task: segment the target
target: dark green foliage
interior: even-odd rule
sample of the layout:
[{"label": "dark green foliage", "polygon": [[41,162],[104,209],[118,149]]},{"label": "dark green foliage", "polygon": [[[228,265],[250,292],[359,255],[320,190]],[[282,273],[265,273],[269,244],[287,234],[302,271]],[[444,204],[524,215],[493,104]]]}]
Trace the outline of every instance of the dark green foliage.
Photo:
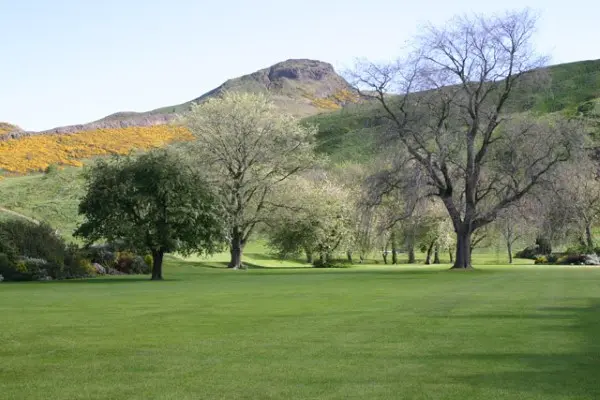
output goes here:
[{"label": "dark green foliage", "polygon": [[14,252],[20,256],[43,259],[51,263],[61,265],[64,263],[65,249],[65,243],[63,239],[55,233],[54,229],[48,225],[43,223],[39,225],[22,219],[10,219],[0,223],[0,228],[3,237],[8,237],[10,242],[14,249]]},{"label": "dark green foliage", "polygon": [[51,227],[45,224],[38,225],[21,219],[3,221],[0,225],[0,252],[2,256],[0,262],[0,273],[7,280],[20,281],[56,279],[67,279],[87,277],[92,275],[91,265],[76,244],[66,244],[62,238],[57,235]]},{"label": "dark green foliage", "polygon": [[538,91],[537,96],[537,102],[532,109],[545,113],[560,111],[570,107],[578,107],[579,104],[586,102],[592,99],[600,97],[600,60],[586,61],[551,66],[547,69],[551,78],[550,90],[542,92]]},{"label": "dark green foliage", "polygon": [[313,267],[316,268],[350,268],[353,266],[346,260],[342,260],[326,258],[322,259],[318,258],[313,261]]},{"label": "dark green foliage", "polygon": [[211,253],[217,249],[223,238],[222,220],[217,198],[201,175],[193,169],[175,152],[161,148],[139,156],[116,157],[111,160],[100,160],[86,173],[86,193],[79,206],[79,213],[85,216],[85,221],[74,234],[90,243],[103,239],[112,242],[123,242],[128,249],[135,249],[143,254],[150,252],[154,258],[153,279],[162,279],[162,258],[165,253],[177,251],[183,254],[195,252]]},{"label": "dark green foliage", "polygon": [[535,260],[538,258],[539,252],[537,246],[530,246],[518,252],[515,255],[516,258],[528,259]]},{"label": "dark green foliage", "polygon": [[542,236],[538,236],[536,239],[536,245],[538,253],[536,254],[540,254],[547,255],[552,253],[552,247],[550,241],[546,238]]},{"label": "dark green foliage", "polygon": [[115,269],[121,272],[128,274],[147,274],[151,273],[151,264],[147,264],[143,258],[130,252],[125,251],[118,253],[116,261],[112,266]]}]

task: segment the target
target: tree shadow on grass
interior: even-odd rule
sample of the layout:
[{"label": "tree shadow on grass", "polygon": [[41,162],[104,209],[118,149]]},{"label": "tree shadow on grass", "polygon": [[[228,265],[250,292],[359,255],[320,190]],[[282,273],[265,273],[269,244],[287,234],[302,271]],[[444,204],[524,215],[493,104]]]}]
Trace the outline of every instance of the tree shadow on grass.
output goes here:
[{"label": "tree shadow on grass", "polygon": [[244,253],[249,257],[255,260],[260,261],[270,261],[285,262],[297,264],[305,266],[309,265],[306,260],[300,259],[282,259],[275,255],[266,254],[258,253]]},{"label": "tree shadow on grass", "polygon": [[49,283],[72,284],[96,284],[100,283],[109,284],[124,284],[128,283],[151,282],[160,282],[179,281],[180,279],[165,278],[161,281],[155,281],[151,280],[150,276],[138,275],[134,276],[110,276],[91,278],[77,279],[59,280],[48,282]]},{"label": "tree shadow on grass", "polygon": [[[555,330],[565,331],[581,341],[580,351],[567,351],[556,347],[553,352],[541,351],[537,353],[532,352],[500,353],[448,354],[432,357],[439,361],[453,364],[453,369],[459,371],[462,363],[482,363],[482,372],[474,374],[450,374],[451,379],[467,385],[492,388],[500,393],[519,392],[519,398],[530,398],[525,396],[529,393],[536,398],[559,396],[576,399],[600,399],[600,299],[590,299],[590,307],[551,307],[539,309],[541,313],[523,315],[489,314],[464,316],[468,319],[486,319],[502,321],[510,318],[533,319],[543,319],[557,322],[551,325],[543,324],[544,331]],[[518,366],[513,371],[485,371],[485,365],[514,365],[516,362]]]},{"label": "tree shadow on grass", "polygon": [[[258,264],[245,261],[243,264],[245,268],[242,268],[241,271],[246,270],[307,270],[311,270],[311,268],[307,266],[289,267],[276,267],[278,266],[269,267],[263,266]],[[197,262],[190,262],[189,265],[200,268],[204,268],[224,270],[232,270],[228,266],[228,262],[204,262],[201,261]]]}]

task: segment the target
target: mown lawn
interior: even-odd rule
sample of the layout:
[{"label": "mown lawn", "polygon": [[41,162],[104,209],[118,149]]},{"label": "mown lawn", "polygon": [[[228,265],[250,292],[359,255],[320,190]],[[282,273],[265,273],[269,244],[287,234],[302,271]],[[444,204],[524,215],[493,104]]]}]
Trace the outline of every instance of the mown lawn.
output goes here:
[{"label": "mown lawn", "polygon": [[494,399],[600,399],[600,268],[505,267],[488,266],[472,272],[456,272],[420,266],[411,268],[374,266],[339,270],[319,270],[289,267],[228,271],[209,264],[169,260],[165,282],[151,282],[139,277],[64,282],[0,284],[0,399]]}]

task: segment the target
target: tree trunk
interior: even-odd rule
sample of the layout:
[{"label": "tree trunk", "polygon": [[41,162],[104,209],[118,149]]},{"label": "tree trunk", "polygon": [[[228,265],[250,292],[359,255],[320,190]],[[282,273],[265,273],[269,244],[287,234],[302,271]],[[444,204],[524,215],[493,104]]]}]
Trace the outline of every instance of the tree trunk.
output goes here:
[{"label": "tree trunk", "polygon": [[387,256],[388,256],[387,252],[387,248],[384,248],[382,251],[382,255],[384,262],[384,264],[387,264]]},{"label": "tree trunk", "polygon": [[231,258],[228,267],[234,269],[240,269],[242,266],[242,257],[244,245],[243,241],[240,234],[235,230],[231,240],[230,246],[230,250]]},{"label": "tree trunk", "polygon": [[456,256],[454,264],[452,269],[468,269],[472,268],[471,261],[471,240],[472,232],[468,229],[462,229],[457,231],[457,235]]},{"label": "tree trunk", "polygon": [[408,262],[409,264],[413,264],[416,262],[414,246],[414,238],[412,233],[411,233],[407,241],[406,246],[407,244],[408,258]]},{"label": "tree trunk", "polygon": [[427,250],[427,253],[425,263],[427,265],[431,264],[431,257],[433,249],[435,242],[435,240],[433,243],[432,241]]},{"label": "tree trunk", "polygon": [[588,251],[593,251],[594,247],[594,243],[593,238],[591,224],[587,224],[585,229],[586,239],[586,246],[588,247]]},{"label": "tree trunk", "polygon": [[513,262],[512,247],[512,243],[509,241],[506,242],[508,255],[509,260],[509,264],[512,264]]},{"label": "tree trunk", "polygon": [[397,265],[397,248],[396,235],[395,231],[392,231],[391,237],[392,249],[392,263],[393,265]]},{"label": "tree trunk", "polygon": [[440,245],[436,244],[434,250],[434,264],[439,264],[441,263],[440,259],[439,250],[439,246]]},{"label": "tree trunk", "polygon": [[314,261],[313,252],[308,250],[309,249],[305,249],[305,251],[307,263],[312,264]]},{"label": "tree trunk", "polygon": [[415,255],[414,246],[411,244],[408,249],[408,263],[410,264],[414,264],[416,261]]},{"label": "tree trunk", "polygon": [[449,253],[450,263],[453,263],[454,261],[454,257],[452,248],[449,248],[448,251]]},{"label": "tree trunk", "polygon": [[164,252],[161,250],[153,250],[152,252],[153,260],[152,275],[151,279],[154,280],[163,280],[162,269],[163,264]]},{"label": "tree trunk", "polygon": [[361,253],[359,257],[360,257],[360,264],[363,264],[364,262],[364,255]]},{"label": "tree trunk", "polygon": [[349,263],[352,264],[353,264],[353,252],[349,250],[347,252],[347,258]]},{"label": "tree trunk", "polygon": [[322,252],[319,257],[320,257],[320,261],[322,266],[324,266],[327,262],[327,257],[326,253]]}]

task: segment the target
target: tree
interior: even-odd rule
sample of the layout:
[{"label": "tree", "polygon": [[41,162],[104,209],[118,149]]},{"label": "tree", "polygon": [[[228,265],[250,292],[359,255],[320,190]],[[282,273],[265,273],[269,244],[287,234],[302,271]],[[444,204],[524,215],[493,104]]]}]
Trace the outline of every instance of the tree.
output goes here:
[{"label": "tree", "polygon": [[415,51],[403,60],[388,65],[362,64],[353,74],[359,92],[378,101],[386,121],[384,130],[401,143],[417,166],[427,177],[429,194],[441,199],[452,221],[457,238],[456,255],[453,268],[471,268],[471,242],[473,233],[495,220],[499,212],[524,197],[559,163],[569,159],[575,128],[565,121],[541,121],[530,118],[510,118],[505,111],[517,91],[525,92],[536,76],[535,69],[543,65],[544,59],[536,56],[531,47],[531,40],[536,21],[528,11],[488,17],[459,17],[443,28],[428,27],[416,41]]},{"label": "tree", "polygon": [[583,154],[578,159],[561,169],[560,174],[557,174],[555,185],[557,198],[561,200],[563,211],[568,217],[574,229],[577,233],[579,242],[590,251],[593,251],[595,244],[592,231],[594,226],[600,218],[600,171],[597,161],[590,158],[588,154]]},{"label": "tree", "polygon": [[268,227],[267,231],[270,246],[278,251],[280,255],[299,254],[302,250],[307,254],[307,260],[312,260],[313,254],[318,254],[321,263],[327,263],[331,258],[333,253],[339,249],[350,249],[354,241],[354,234],[353,205],[348,192],[344,187],[334,182],[325,175],[319,179],[302,177],[296,177],[287,181],[279,191],[278,202],[286,205],[273,212],[267,222]]},{"label": "tree", "polygon": [[273,209],[272,192],[276,186],[313,164],[313,140],[317,129],[301,125],[297,119],[278,110],[266,96],[258,94],[228,92],[219,98],[213,98],[205,102],[193,105],[191,111],[181,118],[197,140],[191,144],[191,154],[204,170],[211,184],[218,188],[221,201],[226,214],[226,221],[231,257],[229,267],[237,269],[241,266],[243,249],[259,223],[264,222]]},{"label": "tree", "polygon": [[76,230],[75,235],[84,238],[90,243],[103,239],[111,242],[122,241],[135,250],[151,252],[153,259],[152,280],[162,280],[163,254],[177,251],[186,255],[195,252],[212,253],[223,239],[222,219],[217,196],[210,190],[208,185],[202,177],[171,151],[162,149],[153,151],[139,156],[118,156],[110,160],[99,160],[86,174],[86,193],[79,205],[79,214],[84,215],[85,220]]},{"label": "tree", "polygon": [[533,227],[534,225],[531,220],[532,215],[527,213],[527,205],[524,205],[520,202],[503,210],[499,215],[496,221],[497,227],[504,241],[509,259],[509,264],[513,264],[513,247],[516,242],[522,239],[526,236],[534,233]]}]

